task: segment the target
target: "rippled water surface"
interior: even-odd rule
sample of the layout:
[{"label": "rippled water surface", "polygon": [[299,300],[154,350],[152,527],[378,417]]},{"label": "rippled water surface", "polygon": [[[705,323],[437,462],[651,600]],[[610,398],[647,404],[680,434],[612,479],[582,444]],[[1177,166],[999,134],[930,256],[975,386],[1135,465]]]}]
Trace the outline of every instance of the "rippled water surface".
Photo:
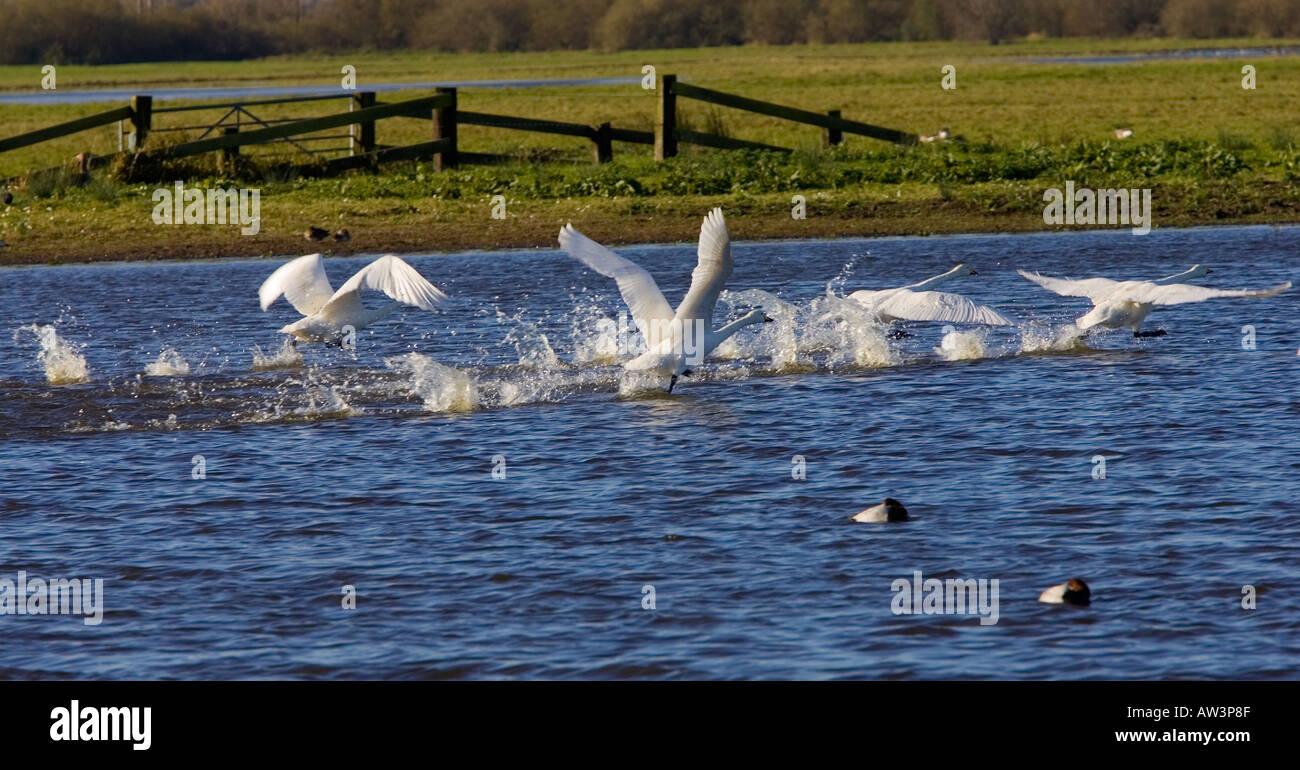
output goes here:
[{"label": "rippled water surface", "polygon": [[[1300,228],[1240,229],[735,244],[737,266],[722,311],[735,317],[760,304],[777,322],[744,330],[675,390],[621,373],[616,287],[557,251],[411,256],[408,261],[456,299],[435,314],[406,308],[359,334],[355,351],[311,345],[283,350],[275,330],[296,316],[283,303],[261,313],[255,289],[279,260],[0,269],[0,578],[103,578],[105,613],[97,627],[70,616],[3,616],[3,677],[220,678],[1294,678],[1300,674],[1300,480],[1299,401],[1300,289],[1266,300],[1224,300],[1156,309],[1147,322],[1169,336],[1143,340],[1118,331],[1076,340],[1065,328],[1089,303],[1053,295],[1015,275],[1016,267],[1079,277],[1157,278],[1205,262],[1212,287],[1260,287],[1295,279]],[[896,340],[841,298],[850,290],[908,285],[960,263],[980,271],[948,285],[1023,322],[1016,328],[946,330],[938,323],[910,323]],[[999,579],[999,622],[986,626],[970,615],[894,615],[892,582],[923,577]],[[693,245],[624,249],[654,273],[675,305],[695,260]],[[1039,591],[1074,575],[1088,580],[1095,600],[1088,609],[1038,603]],[[858,525],[846,517],[888,495],[906,503],[914,522]],[[336,286],[367,260],[326,260]],[[341,608],[343,585],[356,587],[357,609]],[[1257,609],[1242,609],[1244,585],[1255,586]],[[1106,457],[1106,478],[1093,478],[1096,454]],[[1256,350],[1242,349],[1246,325],[1254,328]]]}]

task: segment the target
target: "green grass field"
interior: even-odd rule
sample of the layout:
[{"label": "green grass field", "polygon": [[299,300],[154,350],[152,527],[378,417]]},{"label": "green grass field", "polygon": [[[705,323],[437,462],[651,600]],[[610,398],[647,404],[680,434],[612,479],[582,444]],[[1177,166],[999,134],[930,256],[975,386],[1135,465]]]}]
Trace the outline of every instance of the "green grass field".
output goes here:
[{"label": "green grass field", "polygon": [[[689,236],[705,206],[717,202],[784,221],[755,223],[749,236],[1042,229],[1040,190],[1068,179],[1095,185],[1137,184],[1157,188],[1159,224],[1229,221],[1296,221],[1300,129],[1300,57],[1170,60],[1108,65],[1028,62],[1033,57],[1179,48],[1294,45],[1297,41],[1052,41],[1003,44],[903,43],[678,50],[612,53],[574,52],[451,55],[420,52],[284,57],[252,62],[216,62],[59,68],[59,90],[238,84],[336,84],[343,64],[355,65],[361,90],[367,82],[622,76],[637,77],[646,63],[694,84],[816,111],[839,108],[845,117],[920,134],[947,127],[965,143],[899,149],[867,138],[850,137],[842,150],[822,151],[821,129],[679,99],[680,120],[691,127],[800,150],[791,158],[690,149],[674,162],[654,165],[647,146],[615,144],[616,163],[594,168],[586,140],[470,126],[460,128],[461,150],[513,155],[511,166],[467,167],[442,176],[410,163],[334,179],[262,178],[264,237],[240,240],[209,230],[158,228],[148,220],[150,185],[123,185],[99,178],[92,186],[65,189],[46,180],[18,189],[16,205],[0,212],[0,238],[26,247],[3,255],[9,261],[91,258],[99,252],[72,239],[79,227],[121,234],[148,256],[299,251],[293,238],[307,224],[340,221],[375,236],[356,245],[361,250],[546,244],[562,218],[594,218],[589,227],[647,240]],[[655,97],[635,84],[617,86],[525,89],[461,89],[461,109],[647,130],[653,126]],[[117,148],[115,125],[0,155],[0,178],[58,164],[83,150],[105,155]],[[2,106],[3,135],[13,135],[118,105]],[[378,142],[397,146],[429,139],[429,121],[396,118],[378,123]],[[263,119],[324,114],[346,108],[343,100],[252,108]],[[39,90],[39,67],[0,67],[0,90]],[[511,226],[482,226],[487,199],[497,193],[511,200]],[[790,225],[788,213],[792,193],[806,193],[812,207],[807,225]],[[156,127],[210,122],[218,112],[158,116]],[[1257,68],[1258,89],[1243,90],[1241,68],[1248,63]],[[956,67],[957,90],[940,89],[941,66]],[[1132,127],[1135,137],[1121,144],[1110,137],[1118,126]],[[422,91],[381,94],[383,102],[422,96]],[[616,228],[613,216],[641,221],[640,227]],[[191,173],[216,176],[202,164]]]}]

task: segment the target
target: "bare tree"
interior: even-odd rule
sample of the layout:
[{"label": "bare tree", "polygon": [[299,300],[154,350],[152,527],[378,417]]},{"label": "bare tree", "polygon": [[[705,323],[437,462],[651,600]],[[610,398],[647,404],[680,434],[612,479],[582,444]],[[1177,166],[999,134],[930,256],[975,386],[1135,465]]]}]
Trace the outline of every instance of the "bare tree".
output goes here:
[{"label": "bare tree", "polygon": [[1015,34],[1020,13],[1020,0],[959,0],[954,5],[954,10],[957,14],[959,26],[967,32],[967,36],[985,38],[994,46]]}]

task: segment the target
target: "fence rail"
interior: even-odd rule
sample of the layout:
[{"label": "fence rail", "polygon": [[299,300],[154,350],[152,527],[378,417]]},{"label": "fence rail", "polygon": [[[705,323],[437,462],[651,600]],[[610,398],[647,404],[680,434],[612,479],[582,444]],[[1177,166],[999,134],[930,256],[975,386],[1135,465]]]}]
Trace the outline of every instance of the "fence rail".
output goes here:
[{"label": "fence rail", "polygon": [[0,152],[17,149],[93,128],[130,119],[134,113],[128,106],[89,116],[0,140]]},{"label": "fence rail", "polygon": [[[679,82],[674,74],[659,76],[654,131],[615,128],[606,122],[598,126],[551,120],[459,110],[456,88],[439,88],[434,95],[390,103],[378,103],[375,92],[360,91],[328,96],[312,96],[155,108],[149,95],[132,96],[130,105],[0,140],[0,152],[17,149],[116,122],[130,125],[130,139],[120,150],[154,159],[172,159],[219,152],[223,164],[237,156],[241,147],[284,141],[307,153],[347,152],[347,156],[327,159],[323,165],[330,170],[368,167],[398,160],[433,159],[436,170],[454,167],[460,162],[491,162],[504,156],[459,152],[459,125],[517,130],[574,137],[592,141],[594,162],[603,163],[613,159],[613,142],[653,145],[655,159],[661,161],[676,156],[679,142],[724,150],[739,149],[790,152],[789,148],[684,128],[678,122],[677,98],[686,98],[823,128],[827,145],[841,144],[846,133],[907,145],[918,142],[915,135],[841,117],[839,109],[819,113]],[[250,106],[318,101],[348,97],[349,111],[317,117],[261,119],[246,110]],[[376,122],[397,116],[431,121],[431,140],[401,147],[380,146],[376,141]],[[154,115],[226,109],[225,113],[213,124],[154,127]],[[151,132],[205,129],[200,138],[174,145],[146,146],[146,138]],[[346,138],[348,146],[311,149],[301,143]],[[347,133],[306,136],[346,126]],[[95,157],[95,166],[105,159]]]}]

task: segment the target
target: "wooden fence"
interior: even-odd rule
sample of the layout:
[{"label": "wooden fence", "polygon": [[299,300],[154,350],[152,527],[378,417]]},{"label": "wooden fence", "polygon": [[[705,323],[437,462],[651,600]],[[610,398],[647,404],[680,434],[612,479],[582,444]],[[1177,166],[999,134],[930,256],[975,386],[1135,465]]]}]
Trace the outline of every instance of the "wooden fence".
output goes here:
[{"label": "wooden fence", "polygon": [[[674,74],[664,74],[657,81],[657,106],[653,132],[614,128],[609,122],[597,126],[459,110],[456,88],[438,88],[434,95],[391,103],[378,103],[373,92],[348,93],[349,111],[319,117],[260,120],[247,109],[251,106],[341,98],[336,95],[155,108],[149,95],[136,95],[123,107],[0,140],[0,153],[114,123],[122,124],[120,151],[157,159],[171,159],[217,152],[223,164],[237,156],[241,147],[285,141],[307,152],[322,152],[307,148],[306,141],[348,137],[347,156],[329,158],[323,163],[330,171],[367,167],[398,160],[431,159],[437,171],[453,167],[462,161],[479,162],[494,157],[459,153],[459,125],[500,128],[578,137],[591,141],[594,163],[612,161],[614,142],[653,145],[656,161],[676,156],[680,142],[720,149],[752,149],[789,152],[788,148],[692,130],[678,126],[677,98],[691,99],[824,128],[825,144],[841,144],[846,133],[902,144],[916,144],[916,135],[842,118],[839,110],[817,113],[679,82]],[[398,147],[377,144],[376,122],[395,116],[430,120],[430,140]],[[155,126],[156,115],[225,108],[223,118],[205,126]],[[206,129],[197,139],[173,145],[147,146],[147,137],[153,132]],[[318,136],[319,132],[347,127],[348,133]],[[96,166],[109,161],[106,157],[96,158]],[[246,131],[244,117],[255,128]]]}]

